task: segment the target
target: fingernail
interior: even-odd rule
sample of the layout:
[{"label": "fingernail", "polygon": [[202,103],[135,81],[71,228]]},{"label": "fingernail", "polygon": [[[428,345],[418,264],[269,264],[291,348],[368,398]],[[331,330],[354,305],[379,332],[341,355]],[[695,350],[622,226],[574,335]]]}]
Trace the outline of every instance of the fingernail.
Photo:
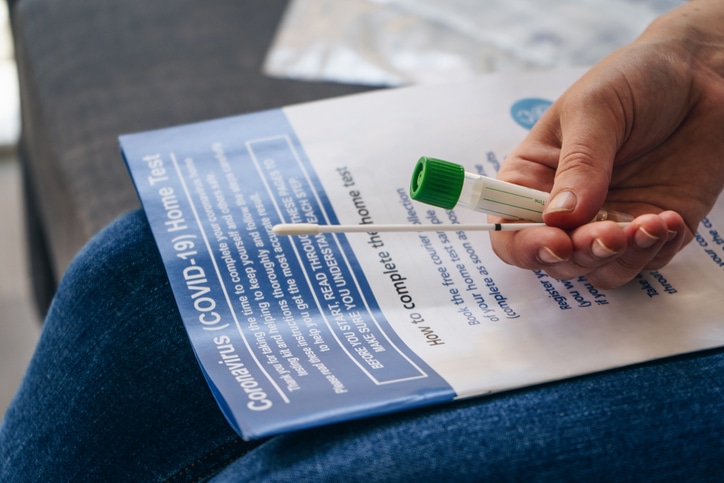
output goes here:
[{"label": "fingernail", "polygon": [[592,244],[591,249],[594,256],[598,258],[604,259],[616,254],[616,252],[608,247],[599,239],[595,239]]},{"label": "fingernail", "polygon": [[542,262],[548,264],[554,264],[559,263],[565,261],[565,260],[557,255],[551,250],[547,247],[541,247],[538,252],[538,259]]},{"label": "fingernail", "polygon": [[676,231],[669,230],[668,233],[667,242],[669,242],[673,240],[678,236],[678,232]]},{"label": "fingernail", "polygon": [[643,249],[649,248],[658,242],[660,238],[651,234],[642,227],[639,227],[636,232],[634,236],[634,242],[637,247]]},{"label": "fingernail", "polygon": [[577,196],[571,191],[562,191],[549,201],[546,210],[547,213],[558,212],[570,212],[575,209],[577,202]]}]

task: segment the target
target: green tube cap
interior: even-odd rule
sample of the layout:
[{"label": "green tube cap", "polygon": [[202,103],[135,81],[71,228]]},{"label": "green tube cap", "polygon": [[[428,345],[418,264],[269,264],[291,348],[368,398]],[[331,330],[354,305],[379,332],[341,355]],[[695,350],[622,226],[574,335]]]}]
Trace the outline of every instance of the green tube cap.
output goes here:
[{"label": "green tube cap", "polygon": [[421,157],[415,166],[410,186],[410,195],[412,199],[445,209],[453,209],[458,201],[463,187],[465,172],[461,165],[438,159],[426,157]]}]

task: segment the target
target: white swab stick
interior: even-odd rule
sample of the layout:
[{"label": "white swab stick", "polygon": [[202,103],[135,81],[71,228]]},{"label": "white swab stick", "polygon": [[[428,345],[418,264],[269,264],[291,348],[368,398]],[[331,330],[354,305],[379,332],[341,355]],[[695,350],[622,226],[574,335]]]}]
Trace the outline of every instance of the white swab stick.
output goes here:
[{"label": "white swab stick", "polygon": [[547,226],[543,223],[513,223],[479,224],[446,224],[430,225],[387,224],[347,225],[323,225],[304,223],[289,223],[287,224],[278,224],[273,227],[273,232],[278,235],[312,235],[320,233],[356,233],[379,232],[411,232],[442,231],[515,231],[530,227]]}]

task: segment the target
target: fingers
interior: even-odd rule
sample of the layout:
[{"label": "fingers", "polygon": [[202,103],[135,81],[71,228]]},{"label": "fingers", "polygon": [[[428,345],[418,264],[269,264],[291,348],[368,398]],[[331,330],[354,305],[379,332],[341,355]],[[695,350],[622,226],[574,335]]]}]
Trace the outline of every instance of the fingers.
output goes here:
[{"label": "fingers", "polygon": [[603,263],[586,274],[587,279],[598,288],[606,289],[615,288],[622,285],[631,280],[643,270],[657,269],[667,264],[680,249],[685,227],[679,216],[680,223],[672,217],[649,214],[638,217],[628,226],[622,230],[627,242],[624,249],[607,263]]},{"label": "fingers", "polygon": [[534,270],[543,269],[552,277],[563,280],[584,276],[595,286],[602,289],[609,289],[621,286],[631,280],[643,270],[657,269],[667,264],[680,249],[685,241],[687,230],[682,218],[674,212],[665,212],[659,215],[650,214],[641,216],[624,228],[613,222],[602,222],[586,224],[569,233],[554,227],[541,227],[512,232],[491,234],[492,246],[497,255],[506,262],[519,267]]},{"label": "fingers", "polygon": [[682,216],[675,212],[671,211],[668,211],[658,214],[664,221],[667,227],[666,241],[660,250],[644,268],[646,270],[656,270],[668,264],[679,251],[692,239],[694,234],[690,232]]},{"label": "fingers", "polygon": [[534,270],[542,268],[546,269],[557,265],[568,260],[573,252],[573,244],[567,233],[557,228],[544,226],[546,227],[529,228],[515,232],[500,232],[490,233],[493,251],[505,262],[525,269]]},{"label": "fingers", "polygon": [[633,109],[628,96],[622,93],[627,85],[620,79],[609,75],[602,79],[600,75],[592,71],[575,84],[555,107],[560,117],[560,153],[550,200],[545,207],[544,220],[547,224],[570,229],[588,222],[592,219],[605,200],[609,189],[615,156],[625,139],[630,113]]},{"label": "fingers", "polygon": [[630,109],[624,100],[627,96],[618,94],[617,87],[622,81],[608,78],[603,85],[599,74],[593,72],[583,77],[552,106],[546,112],[519,146],[510,153],[498,174],[499,179],[552,192],[544,211],[544,221],[549,225],[569,230],[590,221],[604,203],[609,190],[615,155],[624,140]]}]

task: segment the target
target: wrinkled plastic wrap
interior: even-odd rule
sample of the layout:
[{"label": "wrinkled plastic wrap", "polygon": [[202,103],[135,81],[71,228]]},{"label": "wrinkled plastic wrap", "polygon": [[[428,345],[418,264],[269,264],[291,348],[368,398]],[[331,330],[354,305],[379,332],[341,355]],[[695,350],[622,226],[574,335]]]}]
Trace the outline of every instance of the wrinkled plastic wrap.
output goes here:
[{"label": "wrinkled plastic wrap", "polygon": [[463,80],[483,73],[507,70],[527,70],[592,65],[612,51],[636,38],[655,17],[681,4],[681,0],[291,0],[266,59],[264,71],[269,76],[375,85],[399,85]]}]

